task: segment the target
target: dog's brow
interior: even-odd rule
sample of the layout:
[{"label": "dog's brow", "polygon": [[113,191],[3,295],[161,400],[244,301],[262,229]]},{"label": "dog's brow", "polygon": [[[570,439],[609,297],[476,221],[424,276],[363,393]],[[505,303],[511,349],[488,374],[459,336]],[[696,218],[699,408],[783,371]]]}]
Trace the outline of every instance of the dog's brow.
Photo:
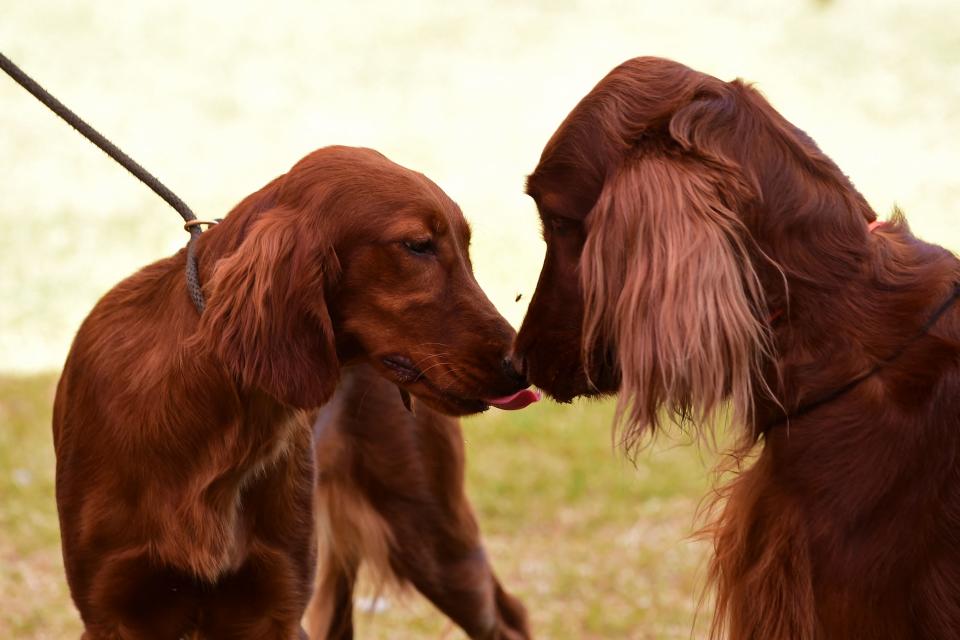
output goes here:
[{"label": "dog's brow", "polygon": [[576,217],[572,212],[566,200],[559,194],[555,192],[539,193],[536,200],[538,212],[541,216],[557,216],[565,218],[574,218]]},{"label": "dog's brow", "polygon": [[531,174],[526,177],[525,182],[525,188],[524,190],[527,195],[531,197],[535,200],[537,200],[539,195],[539,190],[534,182],[535,178],[535,174]]},{"label": "dog's brow", "polygon": [[428,227],[438,235],[443,235],[448,232],[449,226],[443,216],[435,212],[431,212]]},{"label": "dog's brow", "polygon": [[395,240],[395,236],[414,236],[438,233],[435,217],[429,210],[424,213],[419,213],[411,211],[403,211],[389,224],[384,226],[383,232]]},{"label": "dog's brow", "polygon": [[451,221],[443,220],[440,222],[442,228],[437,228],[437,234],[442,235],[449,232],[457,238],[465,243],[465,246],[469,246],[472,233],[469,223],[462,214],[457,214]]}]

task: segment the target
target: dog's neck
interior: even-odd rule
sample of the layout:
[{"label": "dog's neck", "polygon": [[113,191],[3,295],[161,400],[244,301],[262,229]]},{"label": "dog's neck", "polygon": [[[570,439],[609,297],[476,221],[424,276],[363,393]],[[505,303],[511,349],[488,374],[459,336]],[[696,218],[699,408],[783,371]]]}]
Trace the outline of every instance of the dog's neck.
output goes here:
[{"label": "dog's neck", "polygon": [[935,306],[950,278],[950,266],[940,266],[942,250],[918,242],[896,215],[892,224],[876,223],[876,215],[851,182],[805,133],[794,127],[751,91],[745,91],[746,120],[755,135],[738,137],[752,141],[748,148],[732,140],[729,146],[761,192],[755,208],[743,217],[758,245],[754,260],[772,314],[776,361],[767,371],[769,386],[785,406],[779,406],[761,393],[756,399],[758,425],[851,380],[888,355],[924,321],[925,310]]},{"label": "dog's neck", "polygon": [[[951,291],[960,273],[960,263],[942,248],[924,243],[912,236],[903,221],[895,218],[893,222],[864,225],[864,231],[846,242],[862,244],[852,252],[861,257],[857,269],[814,283],[801,278],[789,282],[789,304],[773,324],[777,357],[776,368],[769,366],[767,378],[783,406],[778,405],[766,397],[757,397],[756,428],[781,422],[784,414],[842,387],[894,353],[912,338]],[[784,265],[789,279],[790,265]]]}]

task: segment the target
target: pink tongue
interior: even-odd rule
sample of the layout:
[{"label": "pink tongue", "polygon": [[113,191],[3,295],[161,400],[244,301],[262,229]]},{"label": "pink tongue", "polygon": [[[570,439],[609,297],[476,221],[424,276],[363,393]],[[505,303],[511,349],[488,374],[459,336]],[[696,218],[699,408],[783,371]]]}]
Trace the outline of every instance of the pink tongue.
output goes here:
[{"label": "pink tongue", "polygon": [[529,389],[525,389],[511,395],[497,398],[487,398],[482,400],[488,404],[502,410],[515,410],[522,409],[527,406],[540,400],[541,396],[539,391]]}]

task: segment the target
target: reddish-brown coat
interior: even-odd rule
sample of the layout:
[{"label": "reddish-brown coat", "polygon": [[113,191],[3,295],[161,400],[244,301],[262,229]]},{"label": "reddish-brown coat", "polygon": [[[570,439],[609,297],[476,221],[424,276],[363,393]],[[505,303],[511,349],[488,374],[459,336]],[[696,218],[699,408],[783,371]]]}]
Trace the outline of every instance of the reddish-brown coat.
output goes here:
[{"label": "reddish-brown coat", "polygon": [[[364,361],[432,407],[456,415],[484,409],[482,398],[509,394],[526,385],[503,361],[515,334],[482,293],[473,276],[468,255],[469,230],[458,207],[432,182],[370,150],[331,146],[308,155],[285,174],[239,204],[223,222],[201,236],[196,250],[208,308],[199,319],[185,291],[183,252],[149,266],[120,283],[100,300],[79,330],[66,362],[55,400],[53,430],[57,461],[56,491],[67,579],[90,640],[157,638],[167,640],[192,633],[205,638],[296,638],[313,585],[316,548],[313,519],[314,471],[311,429],[314,408],[324,405],[338,385],[341,365]],[[430,240],[430,253],[415,253],[408,245]],[[423,369],[424,377],[397,368],[397,361]]]},{"label": "reddish-brown coat", "polygon": [[[735,461],[757,452],[755,464],[739,465],[714,504],[716,519],[707,530],[716,545],[709,575],[717,596],[713,635],[740,640],[868,640],[959,637],[960,613],[960,307],[954,307],[896,360],[847,394],[811,412],[774,427],[787,413],[841,386],[891,354],[912,337],[960,280],[960,261],[948,251],[913,237],[899,213],[883,228],[867,233],[875,214],[847,178],[807,135],[786,121],[754,89],[740,81],[724,82],[665,59],[637,58],[614,69],[568,116],[546,147],[528,186],[544,219],[547,255],[539,284],[516,345],[532,381],[560,399],[619,391],[624,442],[633,445],[669,413],[703,421],[727,399],[742,430]],[[771,327],[769,309],[785,310]]]}]

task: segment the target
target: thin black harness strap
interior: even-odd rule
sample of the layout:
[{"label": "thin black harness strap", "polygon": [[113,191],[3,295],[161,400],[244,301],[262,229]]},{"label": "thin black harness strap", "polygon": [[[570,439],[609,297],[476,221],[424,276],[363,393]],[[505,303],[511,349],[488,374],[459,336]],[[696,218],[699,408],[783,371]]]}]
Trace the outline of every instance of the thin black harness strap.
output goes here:
[{"label": "thin black harness strap", "polygon": [[[81,134],[126,169],[158,195],[181,215],[185,222],[196,220],[196,216],[182,200],[155,177],[42,87],[0,52],[0,67],[20,85]],[[194,242],[203,230],[195,225],[188,228],[191,238],[188,244],[188,255],[186,269],[187,286],[191,298],[198,311],[202,314],[205,304],[203,295],[199,284],[196,260],[194,252]]]},{"label": "thin black harness strap", "polygon": [[822,397],[803,405],[793,412],[768,425],[767,430],[807,414],[826,404],[843,396],[874,375],[886,366],[898,359],[912,343],[926,334],[960,297],[960,282],[956,282],[954,286],[953,292],[934,312],[914,335],[898,347],[893,353],[876,363],[871,369]]}]

